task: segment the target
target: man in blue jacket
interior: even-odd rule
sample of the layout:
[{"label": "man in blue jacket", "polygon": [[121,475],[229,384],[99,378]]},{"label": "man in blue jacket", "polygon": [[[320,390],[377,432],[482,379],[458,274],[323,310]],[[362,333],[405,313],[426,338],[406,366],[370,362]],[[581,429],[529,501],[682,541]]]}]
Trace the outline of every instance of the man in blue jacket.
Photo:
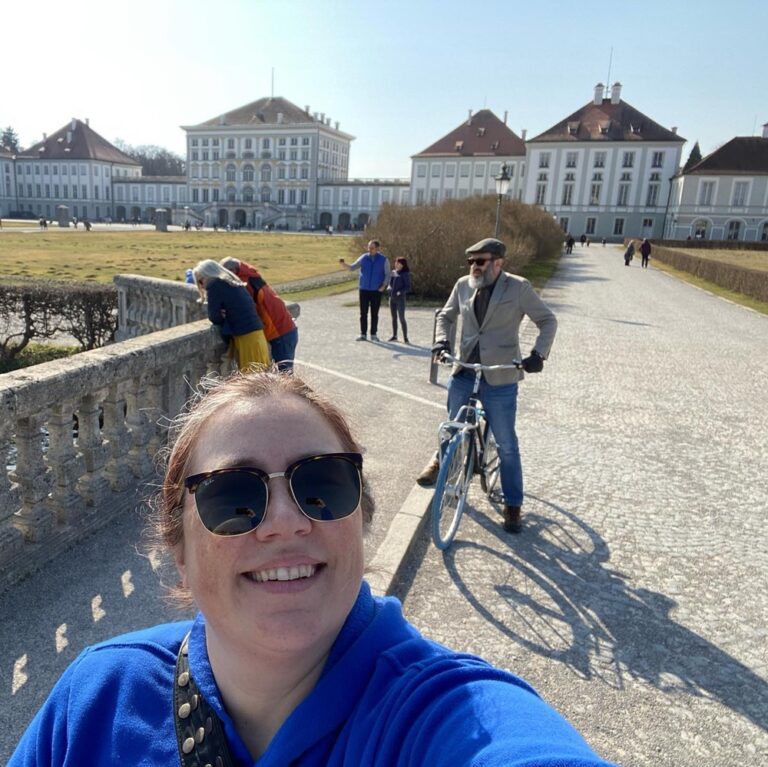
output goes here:
[{"label": "man in blue jacket", "polygon": [[380,341],[377,335],[379,311],[383,292],[388,284],[390,273],[390,267],[388,259],[379,250],[381,243],[377,240],[371,240],[368,244],[368,252],[360,255],[358,259],[352,264],[347,264],[343,258],[339,259],[340,265],[349,270],[360,270],[359,285],[360,327],[360,334],[356,340],[361,341],[367,340],[368,324],[368,311],[370,307],[371,322],[370,322],[371,340],[376,342]]}]

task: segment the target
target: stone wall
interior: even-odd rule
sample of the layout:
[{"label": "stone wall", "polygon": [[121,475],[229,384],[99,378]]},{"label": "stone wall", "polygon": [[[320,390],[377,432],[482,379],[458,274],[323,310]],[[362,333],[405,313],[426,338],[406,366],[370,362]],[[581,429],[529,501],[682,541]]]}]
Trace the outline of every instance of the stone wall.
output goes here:
[{"label": "stone wall", "polygon": [[[232,367],[217,331],[205,320],[131,339],[96,350],[0,376],[0,558],[0,590],[39,567],[97,527],[142,503],[147,494],[147,482],[155,477],[155,456],[166,440],[164,423],[178,413],[202,375],[208,372],[228,372]],[[158,312],[137,315],[135,327],[151,327],[154,322],[186,319],[187,304],[171,295],[172,315],[167,317],[162,300],[153,303]]]}]

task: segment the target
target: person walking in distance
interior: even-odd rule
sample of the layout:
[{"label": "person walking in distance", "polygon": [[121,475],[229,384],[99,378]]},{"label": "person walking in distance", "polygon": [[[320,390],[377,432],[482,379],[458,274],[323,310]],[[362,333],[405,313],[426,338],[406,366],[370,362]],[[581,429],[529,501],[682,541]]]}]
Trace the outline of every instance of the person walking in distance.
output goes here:
[{"label": "person walking in distance", "polygon": [[390,269],[388,259],[380,251],[380,242],[372,239],[368,244],[367,252],[360,255],[354,263],[348,265],[342,257],[338,262],[349,271],[359,270],[360,334],[356,340],[361,341],[367,340],[368,326],[368,313],[370,308],[370,322],[371,340],[377,342],[378,320],[382,294],[389,282]]},{"label": "person walking in distance", "polygon": [[651,245],[648,239],[644,238],[640,246],[641,259],[641,265],[644,269],[648,267],[648,263],[652,249]]},{"label": "person walking in distance", "polygon": [[630,240],[629,244],[628,244],[626,249],[624,255],[625,266],[630,266],[630,263],[632,260],[635,252],[634,241]]},{"label": "person walking in distance", "polygon": [[238,277],[244,282],[247,290],[255,303],[257,312],[263,324],[265,337],[270,346],[272,358],[281,372],[292,373],[298,337],[298,329],[284,302],[253,266],[236,258],[230,257],[220,260],[221,265]]},{"label": "person walking in distance", "polygon": [[[541,299],[527,280],[502,270],[507,247],[499,239],[487,238],[466,249],[470,273],[457,281],[447,302],[436,318],[435,343],[431,350],[436,357],[451,350],[448,339],[458,318],[462,318],[462,331],[457,356],[462,362],[487,365],[508,364],[520,359],[519,330],[524,316],[528,316],[538,328],[538,335],[529,356],[521,361],[525,373],[540,373],[554,341],[557,325],[556,316]],[[514,533],[522,532],[521,509],[523,501],[523,473],[515,427],[518,383],[524,376],[519,369],[484,371],[479,393],[490,426],[497,441],[500,458],[501,485],[504,499],[504,530]],[[450,420],[455,419],[461,407],[467,403],[473,389],[474,373],[456,364],[448,384],[448,410]],[[435,483],[439,469],[439,460],[436,454],[416,481],[421,485],[429,486]]]},{"label": "person walking in distance", "polygon": [[409,344],[407,324],[405,318],[406,294],[412,290],[411,276],[406,257],[397,257],[394,263],[394,268],[391,274],[388,289],[390,294],[389,299],[392,322],[392,337],[388,340],[392,342],[398,340],[398,316],[403,333],[403,340],[405,344]]}]

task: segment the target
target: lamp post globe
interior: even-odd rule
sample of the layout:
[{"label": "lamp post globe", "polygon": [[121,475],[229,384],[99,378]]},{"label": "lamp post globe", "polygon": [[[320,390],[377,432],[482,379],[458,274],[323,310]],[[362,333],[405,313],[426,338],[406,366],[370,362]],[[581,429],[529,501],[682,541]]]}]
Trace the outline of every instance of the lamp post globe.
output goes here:
[{"label": "lamp post globe", "polygon": [[508,173],[508,168],[505,162],[501,167],[501,171],[499,175],[495,177],[496,190],[497,194],[497,203],[496,214],[495,231],[494,235],[497,239],[499,235],[500,217],[500,213],[502,200],[509,190],[510,180]]}]

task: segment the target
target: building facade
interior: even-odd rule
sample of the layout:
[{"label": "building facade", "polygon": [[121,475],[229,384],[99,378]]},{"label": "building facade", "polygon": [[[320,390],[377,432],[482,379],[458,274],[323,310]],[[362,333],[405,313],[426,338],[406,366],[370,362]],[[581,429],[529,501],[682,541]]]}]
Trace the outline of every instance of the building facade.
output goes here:
[{"label": "building facade", "polygon": [[768,124],[765,124],[762,137],[735,137],[689,169],[672,178],[671,196],[664,235],[665,239],[702,239],[709,240],[768,241]]},{"label": "building facade", "polygon": [[336,230],[362,229],[376,219],[383,205],[432,205],[476,195],[495,194],[495,181],[505,164],[510,178],[508,197],[547,209],[566,232],[595,239],[622,240],[626,237],[764,240],[768,237],[768,125],[761,137],[735,138],[684,173],[679,171],[683,139],[622,100],[620,82],[607,91],[599,82],[591,102],[529,141],[515,133],[489,109],[470,114],[459,126],[411,158],[411,179],[349,179],[351,136],[327,115],[300,108],[284,98],[263,98],[193,126],[182,126],[186,134],[186,177],[143,177],[140,165],[92,130],[87,122],[75,120],[23,152],[13,153],[0,149],[0,215],[55,218],[60,205],[65,205],[70,217],[151,222],[158,207],[169,209],[171,223],[295,230],[332,227]]},{"label": "building facade", "polygon": [[526,143],[528,172],[523,198],[525,202],[541,206],[552,213],[563,229],[577,237],[584,234],[593,239],[617,240],[629,236],[657,238],[662,235],[671,179],[678,171],[684,139],[677,135],[676,128],[666,129],[621,99],[621,83],[615,83],[609,97],[605,97],[603,83],[595,87],[594,100]]},{"label": "building facade", "polygon": [[412,163],[410,205],[435,205],[451,199],[463,199],[474,195],[496,194],[495,179],[500,173],[502,165],[506,165],[510,183],[507,196],[513,199],[521,199],[524,181],[526,150],[524,141],[506,126],[506,114],[503,122],[489,110],[485,109],[474,114],[470,111],[467,120],[426,149],[412,156]]}]

